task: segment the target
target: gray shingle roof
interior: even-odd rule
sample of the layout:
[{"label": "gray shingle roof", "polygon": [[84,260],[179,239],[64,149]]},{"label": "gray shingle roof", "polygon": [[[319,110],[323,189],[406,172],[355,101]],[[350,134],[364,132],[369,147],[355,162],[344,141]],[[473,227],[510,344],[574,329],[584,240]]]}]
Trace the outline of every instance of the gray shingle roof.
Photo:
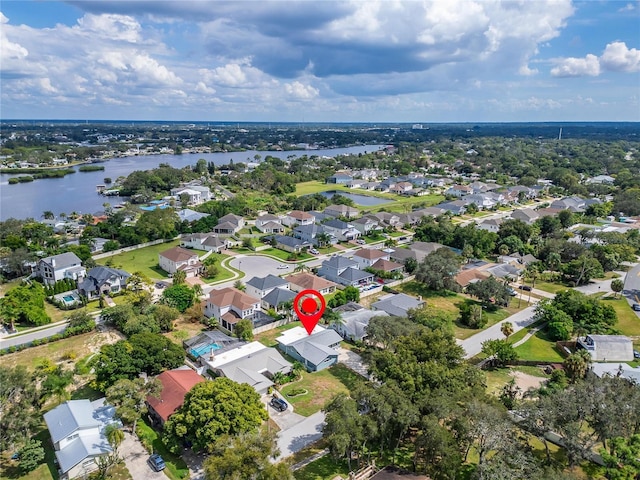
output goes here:
[{"label": "gray shingle roof", "polygon": [[42,261],[52,266],[52,260],[55,260],[55,268],[56,270],[69,267],[73,265],[77,265],[81,264],[81,260],[75,253],[71,252],[64,253],[48,257],[42,259]]},{"label": "gray shingle roof", "polygon": [[337,355],[339,352],[328,346],[342,342],[342,338],[338,333],[331,329],[326,329],[296,341],[289,345],[293,348],[304,358],[315,365],[322,363],[327,357]]},{"label": "gray shingle roof", "polygon": [[351,282],[359,281],[364,280],[368,278],[372,278],[374,275],[368,272],[363,271],[352,267],[349,267],[339,275],[339,277]]},{"label": "gray shingle roof", "polygon": [[262,299],[265,302],[269,305],[278,306],[282,304],[295,299],[296,295],[295,293],[288,289],[282,288],[276,288],[273,290]]},{"label": "gray shingle roof", "polygon": [[391,315],[398,316],[407,316],[408,310],[419,307],[424,304],[424,301],[420,301],[413,297],[400,293],[402,294],[393,295],[386,297],[376,302],[371,305],[374,309],[381,310]]},{"label": "gray shingle roof", "polygon": [[272,274],[270,274],[265,277],[253,277],[245,283],[259,290],[265,290],[270,288],[274,288],[286,285],[289,283],[285,280]]}]

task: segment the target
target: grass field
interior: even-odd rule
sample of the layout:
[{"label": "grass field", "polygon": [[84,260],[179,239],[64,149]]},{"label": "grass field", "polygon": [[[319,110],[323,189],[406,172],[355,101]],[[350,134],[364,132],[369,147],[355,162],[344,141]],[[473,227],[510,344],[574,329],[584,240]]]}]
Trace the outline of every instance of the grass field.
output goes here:
[{"label": "grass field", "polygon": [[287,324],[265,332],[258,334],[254,337],[254,340],[258,341],[268,347],[276,347],[277,343],[275,339],[279,336],[285,331],[300,325],[300,322],[293,322],[288,324]]},{"label": "grass field", "polygon": [[547,362],[562,362],[564,359],[556,349],[555,343],[548,338],[545,332],[541,330],[539,331],[526,342],[515,349],[518,354],[520,360]]},{"label": "grass field", "polygon": [[296,480],[332,480],[339,475],[343,478],[347,478],[349,474],[348,465],[346,461],[341,461],[337,462],[329,455],[327,455],[311,463],[294,473]]},{"label": "grass field", "polygon": [[537,289],[551,293],[555,294],[561,291],[569,289],[570,287],[561,284],[542,281],[535,281],[535,289]]},{"label": "grass field", "polygon": [[145,276],[153,280],[159,280],[168,278],[168,274],[158,266],[158,254],[180,244],[180,240],[174,240],[169,242],[151,246],[119,254],[99,260],[99,264],[105,265],[124,270],[130,273],[140,272]]},{"label": "grass field", "polygon": [[[2,459],[0,463],[0,479],[7,479],[32,480],[57,480],[59,477],[57,472],[57,468],[54,463],[55,455],[51,443],[49,432],[45,427],[32,438],[41,441],[45,451],[45,463],[41,464],[34,470],[24,475],[19,470],[17,461],[13,461],[8,458],[14,452],[3,452]],[[121,477],[124,479],[132,477]]]},{"label": "grass field", "polygon": [[614,298],[609,296],[601,299],[604,303],[612,306],[616,311],[618,318],[618,324],[614,327],[620,330],[622,334],[632,337],[640,336],[640,319],[631,308],[625,298]]},{"label": "grass field", "polygon": [[[294,406],[295,412],[304,416],[308,416],[321,410],[327,402],[337,394],[342,392],[348,393],[358,385],[367,381],[362,377],[341,364],[336,364],[329,368],[318,372],[311,373],[303,372],[301,380],[286,385],[280,390],[286,400]],[[286,393],[299,388],[305,389],[308,393],[289,398]]]}]

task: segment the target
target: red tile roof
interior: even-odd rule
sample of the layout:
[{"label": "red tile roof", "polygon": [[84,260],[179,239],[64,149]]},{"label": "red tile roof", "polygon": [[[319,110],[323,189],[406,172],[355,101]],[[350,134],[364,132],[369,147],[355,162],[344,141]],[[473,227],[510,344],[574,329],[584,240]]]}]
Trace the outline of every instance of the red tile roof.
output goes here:
[{"label": "red tile roof", "polygon": [[191,369],[186,370],[170,370],[162,373],[157,378],[162,385],[162,390],[159,398],[149,396],[146,401],[165,422],[183,403],[185,395],[197,384],[206,380]]}]

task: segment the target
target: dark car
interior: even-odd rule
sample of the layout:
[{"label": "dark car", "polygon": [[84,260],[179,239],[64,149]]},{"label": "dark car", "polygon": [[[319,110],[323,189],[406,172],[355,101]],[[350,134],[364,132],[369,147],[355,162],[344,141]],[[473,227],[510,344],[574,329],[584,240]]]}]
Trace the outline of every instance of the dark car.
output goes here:
[{"label": "dark car", "polygon": [[166,466],[164,461],[162,457],[158,454],[152,454],[148,460],[148,462],[153,469],[154,470],[158,472],[163,470]]},{"label": "dark car", "polygon": [[161,289],[163,289],[165,286],[165,284],[161,282],[159,282],[155,284],[156,288]]},{"label": "dark car", "polygon": [[284,400],[274,397],[273,397],[270,402],[271,406],[278,411],[282,412],[288,409],[288,405]]},{"label": "dark car", "polygon": [[532,287],[531,286],[523,285],[519,285],[518,288],[524,291],[531,291],[532,289]]},{"label": "dark car", "polygon": [[640,304],[636,303],[635,302],[632,306],[632,309],[635,311],[640,311]]}]

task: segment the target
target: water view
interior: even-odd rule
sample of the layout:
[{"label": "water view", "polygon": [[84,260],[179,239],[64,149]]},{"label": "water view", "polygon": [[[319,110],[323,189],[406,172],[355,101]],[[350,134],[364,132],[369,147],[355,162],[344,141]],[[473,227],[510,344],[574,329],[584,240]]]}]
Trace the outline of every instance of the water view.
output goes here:
[{"label": "water view", "polygon": [[[105,171],[77,172],[61,178],[42,179],[27,183],[9,185],[8,180],[17,174],[0,174],[0,220],[11,218],[21,219],[31,217],[39,219],[44,211],[51,211],[55,214],[76,212],[81,213],[93,213],[104,209],[103,203],[118,204],[125,199],[118,197],[103,197],[96,192],[96,185],[103,184],[106,176],[114,180],[120,176],[126,176],[137,170],[150,170],[162,163],[167,163],[177,168],[193,165],[201,158],[219,165],[228,164],[232,159],[234,163],[255,162],[254,156],[259,155],[263,158],[270,155],[284,160],[305,155],[310,156],[335,156],[343,154],[356,154],[377,151],[380,145],[368,145],[334,149],[312,150],[300,150],[276,152],[254,151],[212,153],[204,154],[158,155],[115,158],[100,164],[105,167]],[[364,203],[353,200],[362,205],[376,205],[385,201],[378,202],[380,199],[355,195],[367,199],[372,199],[378,203]]]}]

